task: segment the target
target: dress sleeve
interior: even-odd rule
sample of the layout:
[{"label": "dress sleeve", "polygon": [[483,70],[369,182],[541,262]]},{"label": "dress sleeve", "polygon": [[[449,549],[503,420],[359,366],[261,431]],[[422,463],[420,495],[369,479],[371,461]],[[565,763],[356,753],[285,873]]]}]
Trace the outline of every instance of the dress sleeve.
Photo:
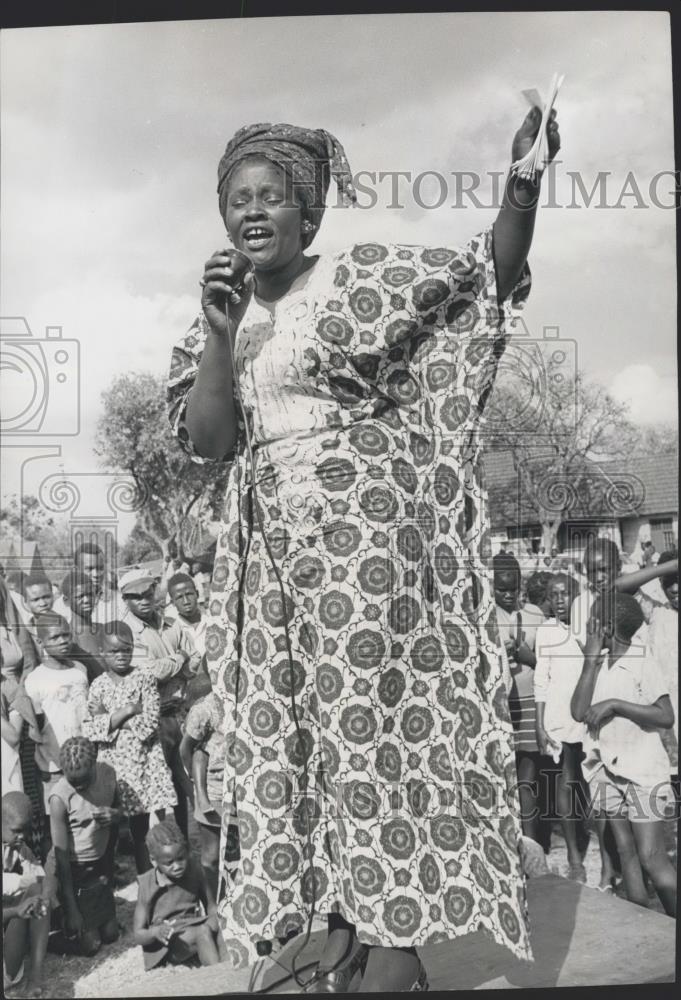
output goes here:
[{"label": "dress sleeve", "polygon": [[[456,439],[467,441],[471,430],[478,428],[507,342],[530,291],[530,271],[526,264],[513,290],[500,305],[498,301],[493,249],[493,232],[491,226],[459,249],[392,245],[379,250],[386,256],[374,269],[374,280],[383,290],[383,304],[387,306],[386,291],[390,291],[388,312],[382,320],[382,341],[389,350],[380,360],[376,382],[381,393],[411,407],[417,404],[425,427],[440,427],[448,439],[447,448],[453,447]],[[359,286],[349,291],[349,308],[371,315],[370,289]],[[356,260],[359,248],[354,248],[350,255]]]},{"label": "dress sleeve", "polygon": [[531,286],[531,273],[527,262],[509,295],[500,304],[498,300],[496,272],[493,249],[493,230],[491,226],[470,239],[460,251],[455,251],[455,257],[448,266],[450,293],[446,316],[448,326],[458,333],[466,333],[473,328],[475,335],[489,332],[494,335],[509,334],[520,315],[528,298]]},{"label": "dress sleeve", "polygon": [[194,385],[205,344],[208,330],[204,314],[201,312],[186,334],[175,346],[172,351],[171,364],[166,393],[167,410],[172,432],[181,446],[193,461],[198,464],[207,464],[228,459],[231,455],[226,456],[222,459],[212,459],[200,455],[191,441],[185,419],[188,400]]},{"label": "dress sleeve", "polygon": [[408,282],[412,310],[428,324],[448,327],[453,333],[478,335],[484,331],[503,332],[508,324],[507,332],[520,315],[528,297],[531,285],[530,269],[527,261],[514,287],[502,303],[498,301],[496,275],[493,250],[493,229],[491,225],[459,248],[431,248],[400,246],[389,248],[389,255],[398,259],[385,262],[399,266],[385,266],[380,277],[389,287],[397,282]]},{"label": "dress sleeve", "polygon": [[116,741],[119,731],[110,729],[112,713],[107,711],[100,714],[95,714],[94,709],[97,704],[104,704],[104,686],[97,677],[93,682],[88,694],[87,708],[82,724],[82,731],[84,736],[93,742],[112,743]]}]

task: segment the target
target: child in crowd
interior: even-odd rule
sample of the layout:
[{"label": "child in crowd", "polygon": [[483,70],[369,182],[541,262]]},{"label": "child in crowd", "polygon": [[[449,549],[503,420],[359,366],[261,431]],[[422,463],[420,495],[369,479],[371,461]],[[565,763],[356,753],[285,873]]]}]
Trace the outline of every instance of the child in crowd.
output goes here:
[{"label": "child in crowd", "polygon": [[53,867],[43,869],[27,845],[31,832],[31,802],[22,792],[14,791],[2,796],[3,901],[3,982],[5,991],[17,987],[23,978],[28,959],[28,970],[24,993],[31,997],[41,997],[43,993],[43,964],[47,949],[50,923],[50,911],[56,903],[56,879]]},{"label": "child in crowd", "polygon": [[115,771],[108,764],[97,763],[97,746],[82,736],[66,740],[61,748],[60,759],[63,775],[52,790],[50,798],[50,812],[52,839],[56,860],[60,897],[64,914],[64,930],[67,938],[75,939],[77,953],[93,957],[102,945],[116,941],[119,933],[113,891],[113,857],[116,838],[116,825],[120,817],[118,788]]},{"label": "child in crowd", "polygon": [[159,737],[160,701],[157,682],[149,672],[132,667],[134,639],[130,626],[116,620],[104,625],[103,654],[108,671],[94,681],[89,692],[87,712],[83,721],[83,734],[98,745],[98,759],[114,768],[117,775],[121,810],[128,818],[138,874],[147,871],[151,867],[144,839],[149,828],[149,814],[172,808],[177,801],[170,770],[165,760]]},{"label": "child in crowd", "polygon": [[679,798],[678,761],[678,570],[666,573],[665,569],[676,557],[676,553],[670,551],[661,553],[657,566],[664,574],[659,578],[666,604],[653,610],[648,632],[648,649],[650,656],[664,677],[669,687],[671,704],[674,712],[674,727],[670,730],[663,730],[661,735],[670,760],[670,770],[677,799]]},{"label": "child in crowd", "polygon": [[[570,609],[578,593],[576,581],[568,574],[559,573],[552,578],[547,590],[547,597],[553,616],[538,628],[536,639],[537,664],[534,679],[536,710],[536,736],[541,753],[549,755],[561,765],[556,794],[556,807],[567,846],[568,866],[568,877],[585,883],[586,874],[581,855],[578,834],[577,794],[581,777],[582,742],[586,732],[585,726],[572,717],[570,706],[571,699],[581,675],[584,657],[581,647],[569,628]],[[601,859],[606,881],[599,886],[603,891],[613,891],[608,855]]]},{"label": "child in crowd", "polygon": [[45,575],[31,575],[23,579],[23,607],[19,610],[24,612],[24,619],[27,626],[32,629],[36,615],[47,613],[53,609],[54,599],[54,592],[50,581]]},{"label": "child in crowd", "polygon": [[529,603],[540,608],[545,617],[549,617],[551,613],[547,599],[547,591],[548,585],[552,578],[552,576],[549,572],[539,571],[532,574],[527,580],[524,587],[525,597],[525,603]]},{"label": "child in crowd", "polygon": [[202,657],[205,653],[205,635],[207,620],[200,605],[200,596],[195,582],[189,574],[179,573],[172,576],[168,582],[168,594],[172,606],[173,618],[178,620],[182,631],[184,640],[191,640],[190,645],[182,646],[190,653],[198,652]]},{"label": "child in crowd", "polygon": [[194,580],[187,574],[177,573],[168,582],[168,596],[172,602],[166,610],[167,617],[171,609],[175,614],[171,620],[176,622],[181,631],[180,648],[192,658],[192,663],[199,659],[196,670],[188,681],[185,693],[185,706],[191,705],[211,691],[211,684],[205,660],[205,638],[208,619],[200,604],[200,596]]},{"label": "child in crowd", "polygon": [[190,853],[186,839],[173,819],[166,819],[152,828],[147,835],[147,845],[153,868],[140,877],[138,899],[134,915],[134,936],[136,943],[142,946],[145,968],[149,970],[168,963],[181,964],[197,956],[202,965],[211,965],[226,960],[227,953],[218,925],[215,899],[212,888],[207,882],[202,868]]},{"label": "child in crowd", "polygon": [[36,763],[43,786],[45,811],[49,816],[49,799],[52,790],[62,775],[59,759],[60,748],[67,739],[80,735],[87,704],[88,685],[86,668],[72,658],[72,641],[70,628],[64,618],[52,612],[37,615],[35,625],[43,653],[43,660],[25,680],[25,689],[32,702],[41,723],[42,741],[36,745],[35,755]]},{"label": "child in crowd", "polygon": [[[592,606],[597,597],[615,592],[639,596],[639,590],[645,584],[662,576],[663,569],[654,565],[629,573],[622,573],[622,559],[617,545],[611,539],[590,537],[585,547],[582,565],[587,582],[587,586],[574,601],[570,613],[570,630],[582,647],[586,644],[587,628]],[[605,866],[601,875],[601,886],[611,885],[616,875],[616,863],[611,851],[606,849],[608,838],[608,821],[604,816],[596,819],[595,823],[602,858]],[[632,639],[629,656],[645,657],[648,639],[647,627],[642,619],[640,628]],[[678,560],[669,565],[669,571],[678,571]]]},{"label": "child in crowd", "polygon": [[663,821],[667,816],[673,795],[669,781],[669,762],[658,729],[673,727],[674,716],[665,679],[652,660],[640,655],[632,645],[632,640],[643,621],[643,612],[633,596],[614,592],[602,595],[593,604],[584,653],[583,669],[571,701],[571,711],[576,721],[585,723],[587,731],[584,741],[585,758],[582,767],[589,784],[593,809],[606,816],[611,824],[621,861],[625,890],[629,900],[647,907],[648,897],[641,869],[649,876],[668,915],[676,916],[676,873],[665,850]]},{"label": "child in crowd", "polygon": [[97,603],[97,591],[93,580],[82,571],[72,570],[62,581],[61,588],[64,604],[70,616],[70,625],[74,646],[74,655],[87,668],[89,684],[106,670],[101,653],[103,641],[103,625],[94,620],[93,616]]},{"label": "child in crowd", "polygon": [[[662,576],[665,571],[665,566],[651,565],[644,569],[629,573],[622,573],[622,563],[619,549],[613,541],[603,538],[590,538],[585,547],[583,559],[583,566],[588,585],[574,601],[570,616],[571,628],[580,643],[584,646],[587,635],[587,623],[589,619],[591,607],[597,596],[613,590],[622,593],[636,595],[643,585]],[[640,655],[644,655],[647,637],[643,623],[632,644],[632,651],[637,649]],[[678,561],[675,557],[667,566],[667,573],[678,572]]]},{"label": "child in crowd", "polygon": [[537,800],[537,783],[539,763],[539,752],[535,732],[534,672],[536,661],[534,650],[537,627],[545,620],[541,609],[529,603],[520,608],[521,575],[519,563],[511,554],[497,554],[492,561],[498,628],[508,656],[511,679],[509,694],[509,707],[514,728],[522,827],[524,835],[538,841],[539,827]]},{"label": "child in crowd", "polygon": [[[218,886],[220,834],[223,821],[222,799],[226,752],[223,701],[212,691],[192,706],[186,719],[180,752],[185,769],[192,779],[194,790],[194,818],[199,827],[201,850],[201,862],[212,891],[217,894]],[[227,849],[234,856],[237,826],[231,824],[225,828],[228,832]]]}]

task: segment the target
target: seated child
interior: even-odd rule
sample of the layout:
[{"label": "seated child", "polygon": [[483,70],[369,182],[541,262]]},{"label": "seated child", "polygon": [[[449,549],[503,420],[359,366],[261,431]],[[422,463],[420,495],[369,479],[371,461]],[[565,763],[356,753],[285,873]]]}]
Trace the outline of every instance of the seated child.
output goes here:
[{"label": "seated child", "polygon": [[[193,780],[194,796],[194,818],[199,828],[201,848],[201,863],[214,893],[218,891],[220,834],[223,821],[222,791],[226,755],[223,701],[212,691],[192,706],[186,719],[180,752],[184,768]],[[238,825],[230,824],[228,829],[226,861],[236,860],[235,856]]]},{"label": "seated child", "polygon": [[42,717],[42,742],[36,745],[35,755],[36,763],[43,786],[45,811],[49,816],[49,799],[52,790],[62,775],[59,759],[60,748],[67,739],[81,735],[82,720],[86,712],[88,685],[86,667],[71,658],[72,646],[70,627],[64,618],[52,612],[36,615],[35,627],[43,652],[43,661],[26,677],[25,690],[32,701],[37,715]]},{"label": "seated child", "polygon": [[214,893],[207,882],[202,868],[191,854],[186,840],[174,819],[165,819],[152,828],[147,835],[147,845],[153,868],[139,877],[138,899],[134,915],[134,936],[136,943],[142,946],[146,971],[168,963],[181,964],[197,955],[201,965],[211,965],[226,960],[227,953],[218,924]]},{"label": "seated child", "polygon": [[43,964],[46,953],[50,926],[50,911],[56,903],[56,877],[53,869],[44,869],[37,861],[26,842],[30,835],[32,809],[30,800],[21,792],[14,791],[2,796],[3,898],[3,979],[5,991],[19,985],[24,975],[24,967],[28,958],[28,972],[26,984],[26,994],[33,997],[42,996]]},{"label": "seated child", "polygon": [[126,623],[116,621],[103,625],[103,657],[108,671],[93,681],[89,691],[87,712],[83,722],[83,734],[98,746],[98,761],[111,765],[116,772],[122,814],[128,817],[138,875],[151,867],[144,839],[149,828],[149,813],[172,809],[177,800],[170,770],[166,762],[159,736],[160,700],[157,682],[150,672],[132,667],[134,640],[132,631]]},{"label": "seated child", "polygon": [[629,595],[613,592],[596,600],[592,607],[582,672],[571,702],[572,716],[588,728],[584,741],[585,758],[582,767],[589,784],[593,808],[609,819],[620,856],[626,894],[630,901],[646,906],[648,898],[640,866],[649,877],[667,914],[674,916],[676,911],[676,873],[665,850],[663,821],[666,817],[673,797],[669,779],[669,761],[658,730],[673,727],[674,716],[666,683],[655,663],[632,648],[632,640],[643,621],[643,613],[637,601]]},{"label": "seated child", "polygon": [[59,883],[59,894],[64,913],[64,929],[66,938],[74,939],[77,953],[93,956],[102,945],[115,941],[119,934],[113,891],[113,856],[116,837],[115,826],[119,818],[118,790],[115,771],[107,764],[97,762],[97,746],[81,736],[66,741],[61,748],[60,761],[63,775],[52,790],[50,798],[51,829]]}]

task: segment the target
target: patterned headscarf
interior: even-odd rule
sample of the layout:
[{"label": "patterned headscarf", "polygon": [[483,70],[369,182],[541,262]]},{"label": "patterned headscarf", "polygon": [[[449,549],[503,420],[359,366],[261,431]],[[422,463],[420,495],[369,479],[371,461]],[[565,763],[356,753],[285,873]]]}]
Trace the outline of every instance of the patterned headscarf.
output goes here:
[{"label": "patterned headscarf", "polygon": [[346,203],[354,203],[357,199],[348,162],[343,147],[334,136],[322,129],[312,130],[285,124],[260,123],[244,127],[237,131],[228,144],[218,167],[218,190],[220,212],[224,219],[226,209],[229,174],[238,163],[250,156],[261,156],[283,168],[294,184],[296,192],[304,204],[307,217],[314,227],[314,231],[303,238],[304,245],[308,246],[318,229],[325,210],[325,201],[331,177],[333,177]]}]

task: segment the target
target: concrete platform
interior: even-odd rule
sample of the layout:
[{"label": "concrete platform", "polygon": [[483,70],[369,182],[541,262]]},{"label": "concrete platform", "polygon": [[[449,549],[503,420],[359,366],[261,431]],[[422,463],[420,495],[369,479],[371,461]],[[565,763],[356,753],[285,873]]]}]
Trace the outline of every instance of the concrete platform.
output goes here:
[{"label": "concrete platform", "polygon": [[[492,989],[618,985],[675,982],[675,920],[555,875],[545,875],[528,881],[528,891],[534,963],[522,963],[482,932],[419,951],[428,972],[431,990]],[[272,986],[287,975],[282,967],[267,959],[254,968],[235,972],[220,966],[174,973],[172,978],[157,979],[153,972],[137,979],[123,992],[110,996],[206,996],[246,992]],[[318,958],[325,935],[321,923],[297,963],[298,968]],[[294,939],[278,958],[285,967],[300,945]],[[290,979],[271,990],[278,993],[300,992]]]}]

